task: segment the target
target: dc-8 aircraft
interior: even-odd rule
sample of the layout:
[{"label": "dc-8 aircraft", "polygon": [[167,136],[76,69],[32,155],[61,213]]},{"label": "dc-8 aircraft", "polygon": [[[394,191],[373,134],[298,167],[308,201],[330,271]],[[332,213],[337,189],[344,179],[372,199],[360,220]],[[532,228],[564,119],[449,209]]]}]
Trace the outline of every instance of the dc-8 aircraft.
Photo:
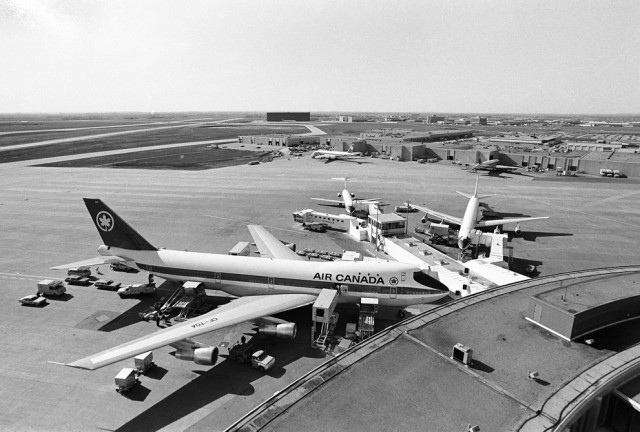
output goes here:
[{"label": "dc-8 aircraft", "polygon": [[421,205],[409,204],[413,207],[426,213],[421,222],[426,223],[427,217],[432,216],[437,219],[451,223],[459,226],[458,237],[458,247],[464,251],[471,243],[473,237],[477,235],[476,228],[488,227],[509,224],[516,224],[514,231],[517,235],[521,234],[520,223],[539,220],[548,219],[548,216],[538,217],[526,217],[484,220],[482,219],[484,212],[480,210],[480,199],[487,198],[496,195],[492,194],[478,195],[478,178],[476,178],[476,183],[473,195],[467,193],[456,191],[459,194],[469,199],[465,212],[462,218],[457,217],[443,213]]},{"label": "dc-8 aircraft", "polygon": [[[189,338],[249,320],[257,325],[260,332],[290,339],[295,338],[296,325],[269,315],[312,304],[323,289],[338,289],[340,303],[358,303],[363,296],[377,298],[381,306],[403,307],[414,304],[433,302],[447,295],[449,291],[439,280],[415,266],[403,263],[382,261],[351,261],[311,262],[303,259],[260,226],[250,224],[249,229],[262,256],[252,257],[192,252],[156,248],[99,199],[83,199],[104,243],[97,249],[101,256],[91,263],[123,262],[168,280],[204,282],[206,288],[221,290],[239,298],[208,313],[93,355],[66,365],[91,370],[167,345],[177,349],[174,357],[204,365],[215,365],[219,350],[192,340]],[[78,262],[55,268],[69,268]]]},{"label": "dc-8 aircraft", "polygon": [[311,158],[316,159],[324,159],[326,164],[335,160],[352,160],[363,159],[362,152],[353,152],[353,144],[347,151],[327,150],[316,150],[311,154]]}]

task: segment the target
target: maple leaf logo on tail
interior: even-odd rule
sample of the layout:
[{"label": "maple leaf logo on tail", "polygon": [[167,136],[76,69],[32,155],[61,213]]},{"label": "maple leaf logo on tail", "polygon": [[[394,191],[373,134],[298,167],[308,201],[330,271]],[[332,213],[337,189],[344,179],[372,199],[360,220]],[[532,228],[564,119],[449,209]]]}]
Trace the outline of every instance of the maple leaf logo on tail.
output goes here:
[{"label": "maple leaf logo on tail", "polygon": [[113,217],[108,213],[104,211],[102,211],[98,214],[97,219],[97,224],[100,229],[106,232],[108,232],[112,230],[114,225],[113,222]]}]

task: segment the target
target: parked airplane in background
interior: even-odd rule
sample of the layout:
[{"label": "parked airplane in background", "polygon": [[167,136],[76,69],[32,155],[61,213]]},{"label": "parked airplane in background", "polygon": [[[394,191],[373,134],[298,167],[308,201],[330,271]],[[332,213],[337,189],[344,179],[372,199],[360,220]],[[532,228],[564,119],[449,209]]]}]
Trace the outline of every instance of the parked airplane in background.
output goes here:
[{"label": "parked airplane in background", "polygon": [[500,165],[497,159],[492,160],[488,160],[477,164],[473,166],[469,167],[469,171],[474,172],[480,171],[501,172],[514,172],[522,167],[514,166]]},{"label": "parked airplane in background", "polygon": [[326,163],[330,162],[334,160],[347,160],[362,159],[363,157],[362,152],[353,152],[353,144],[348,151],[326,150],[316,150],[311,154],[311,158],[318,159],[322,159],[326,160]]},{"label": "parked airplane in background", "polygon": [[478,177],[473,195],[457,191],[455,192],[470,199],[462,219],[423,206],[412,204],[410,205],[426,213],[421,222],[425,223],[428,216],[432,216],[437,219],[451,223],[459,226],[458,237],[458,245],[460,249],[466,249],[471,243],[473,236],[477,235],[474,229],[478,228],[502,225],[512,223],[517,223],[514,231],[517,235],[521,233],[520,222],[548,219],[548,217],[528,217],[482,220],[483,213],[480,209],[480,199],[495,196],[495,194],[482,195],[478,195],[477,191],[478,185]]},{"label": "parked airplane in background", "polygon": [[372,204],[379,204],[381,198],[369,199],[356,199],[354,194],[350,193],[347,189],[348,178],[331,178],[334,180],[344,180],[344,188],[342,192],[338,194],[338,198],[341,198],[341,200],[328,199],[322,198],[310,198],[313,200],[333,203],[345,208],[347,212],[351,215],[355,212],[356,208],[356,204],[361,204],[365,205]]},{"label": "parked airplane in background", "polygon": [[414,265],[384,261],[342,261],[322,262],[306,261],[260,226],[250,224],[249,229],[262,255],[269,258],[191,252],[156,248],[99,199],[83,199],[104,243],[97,249],[107,262],[123,261],[132,266],[168,280],[203,282],[206,288],[224,291],[238,298],[210,312],[118,346],[67,364],[69,366],[93,370],[166,345],[176,348],[175,357],[204,365],[215,365],[218,355],[218,348],[193,341],[189,338],[250,320],[259,326],[259,332],[291,339],[296,336],[296,324],[268,316],[313,303],[324,288],[339,291],[338,303],[358,303],[362,297],[377,298],[380,305],[401,307],[435,301],[446,296],[449,291],[439,280]]}]

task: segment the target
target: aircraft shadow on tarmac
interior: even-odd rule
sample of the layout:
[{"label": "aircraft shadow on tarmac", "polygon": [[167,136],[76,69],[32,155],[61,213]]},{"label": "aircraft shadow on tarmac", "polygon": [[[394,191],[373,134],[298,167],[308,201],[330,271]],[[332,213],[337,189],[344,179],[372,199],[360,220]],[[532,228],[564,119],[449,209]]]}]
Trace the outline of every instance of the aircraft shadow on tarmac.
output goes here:
[{"label": "aircraft shadow on tarmac", "polygon": [[[97,330],[106,332],[110,332],[116,330],[141,322],[140,313],[152,308],[156,302],[160,302],[164,303],[164,300],[169,297],[178,286],[177,284],[169,281],[164,281],[158,288],[155,294],[151,295],[142,295],[138,297],[139,302],[121,314],[107,322]],[[207,295],[207,303],[214,307],[227,303],[231,300],[227,297],[219,297]]]},{"label": "aircraft shadow on tarmac", "polygon": [[[534,242],[537,238],[550,237],[566,237],[573,236],[573,233],[557,233],[551,232],[529,231],[523,231],[519,236],[525,241]],[[513,232],[509,232],[512,234],[513,236]]]},{"label": "aircraft shadow on tarmac", "polygon": [[341,159],[326,159],[325,162],[325,164],[332,163],[337,161],[342,162],[356,163],[359,165],[365,163],[365,164],[369,164],[370,163],[369,161],[361,160]]},{"label": "aircraft shadow on tarmac", "polygon": [[[194,370],[195,378],[159,402],[117,429],[122,432],[133,431],[159,430],[229,394],[247,396],[255,393],[253,382],[266,375],[248,365],[240,365],[229,359],[223,349],[216,365],[207,370]],[[258,335],[249,340],[259,348],[265,348],[276,360],[275,368],[267,372],[270,377],[281,378],[286,374],[288,364],[303,357],[323,357],[327,355],[321,350],[312,348],[309,339],[311,306],[275,315],[283,319],[298,323],[298,332],[295,340],[280,340],[270,337]],[[155,361],[163,361],[159,356]]]}]

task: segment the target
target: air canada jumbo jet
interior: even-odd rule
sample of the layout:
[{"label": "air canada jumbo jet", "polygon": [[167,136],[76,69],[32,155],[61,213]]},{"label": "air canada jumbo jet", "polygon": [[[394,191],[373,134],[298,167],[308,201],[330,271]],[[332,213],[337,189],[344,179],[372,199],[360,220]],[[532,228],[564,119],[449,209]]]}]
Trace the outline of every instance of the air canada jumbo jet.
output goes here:
[{"label": "air canada jumbo jet", "polygon": [[[204,365],[215,365],[219,349],[193,341],[192,337],[250,320],[257,325],[260,332],[292,340],[296,334],[296,324],[269,316],[277,313],[312,304],[323,289],[338,290],[338,303],[358,303],[362,297],[378,298],[380,305],[400,307],[436,301],[449,293],[447,287],[432,275],[422,271],[416,266],[398,262],[378,261],[349,261],[315,262],[304,260],[259,225],[250,225],[249,229],[261,253],[261,257],[238,256],[170,250],[154,247],[133,228],[99,199],[83,199],[104,243],[98,249],[101,263],[122,262],[168,280],[204,282],[206,288],[224,291],[238,298],[210,312],[107,350],[67,364],[69,366],[93,370],[166,345],[176,348],[175,357]],[[75,263],[55,268],[67,268]]]}]

